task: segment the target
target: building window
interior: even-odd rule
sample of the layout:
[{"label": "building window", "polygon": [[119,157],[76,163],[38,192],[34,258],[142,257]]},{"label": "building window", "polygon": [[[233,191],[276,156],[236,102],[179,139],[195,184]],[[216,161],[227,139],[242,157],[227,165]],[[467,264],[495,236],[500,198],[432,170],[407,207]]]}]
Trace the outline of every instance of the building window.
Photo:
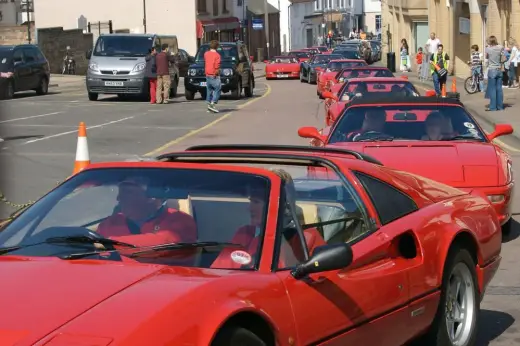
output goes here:
[{"label": "building window", "polygon": [[243,0],[237,0],[237,6],[239,7],[243,6]]},{"label": "building window", "polygon": [[213,0],[213,14],[214,16],[218,16],[219,12],[219,1],[217,0]]},{"label": "building window", "polygon": [[323,0],[315,0],[314,7],[315,11],[319,11],[321,9],[320,6],[320,2]]},{"label": "building window", "polygon": [[206,4],[207,6],[206,1],[208,0],[197,0],[197,12],[200,13],[207,13],[207,9]]},{"label": "building window", "polygon": [[375,18],[375,27],[376,33],[379,33],[381,30],[381,15],[376,15]]},{"label": "building window", "polygon": [[223,11],[221,12],[225,13],[228,13],[227,4],[227,0],[222,0],[223,3],[222,7]]}]

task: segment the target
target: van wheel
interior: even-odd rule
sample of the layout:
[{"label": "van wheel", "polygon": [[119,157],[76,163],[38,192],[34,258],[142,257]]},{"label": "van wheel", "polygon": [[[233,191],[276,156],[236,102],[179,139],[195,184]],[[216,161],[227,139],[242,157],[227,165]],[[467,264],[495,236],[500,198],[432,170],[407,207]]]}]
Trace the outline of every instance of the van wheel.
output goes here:
[{"label": "van wheel", "polygon": [[96,93],[90,93],[89,91],[88,96],[89,100],[92,101],[97,101],[98,99],[98,94]]},{"label": "van wheel", "polygon": [[187,89],[185,89],[185,96],[186,100],[194,100],[195,94],[194,92]]},{"label": "van wheel", "polygon": [[6,87],[4,95],[5,99],[12,99],[14,96],[14,92],[15,88],[14,86],[14,82],[15,81],[12,80],[8,81]]},{"label": "van wheel", "polygon": [[176,78],[175,77],[170,87],[170,95],[169,93],[170,99],[176,98],[177,97],[178,85],[178,79]]},{"label": "van wheel", "polygon": [[40,84],[38,88],[36,90],[37,95],[46,95],[48,92],[48,88],[49,82],[46,77],[43,77],[40,82]]}]

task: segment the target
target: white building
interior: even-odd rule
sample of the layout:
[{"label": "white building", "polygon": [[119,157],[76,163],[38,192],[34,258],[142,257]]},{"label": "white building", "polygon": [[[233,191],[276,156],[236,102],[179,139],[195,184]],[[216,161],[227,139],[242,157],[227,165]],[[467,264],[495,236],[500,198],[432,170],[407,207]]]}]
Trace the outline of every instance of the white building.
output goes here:
[{"label": "white building", "polygon": [[0,25],[5,26],[11,26],[20,25],[27,22],[27,18],[29,18],[31,22],[35,20],[35,18],[32,6],[31,5],[29,9],[29,13],[27,13],[25,5],[27,1],[21,0],[0,0]]},{"label": "white building", "polygon": [[289,23],[289,8],[291,4],[290,0],[268,0],[269,4],[270,4],[279,10],[280,14],[280,42],[283,52],[287,52],[289,49],[289,37],[290,33],[289,32],[290,28]]},{"label": "white building", "polygon": [[363,20],[364,26],[363,30],[369,33],[377,34],[381,33],[381,0],[363,0]]}]

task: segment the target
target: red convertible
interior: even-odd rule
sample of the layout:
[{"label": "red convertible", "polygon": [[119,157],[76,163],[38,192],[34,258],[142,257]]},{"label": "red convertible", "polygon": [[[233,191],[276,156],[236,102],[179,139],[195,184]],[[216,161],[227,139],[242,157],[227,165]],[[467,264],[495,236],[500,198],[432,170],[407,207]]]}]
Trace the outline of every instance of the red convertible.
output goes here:
[{"label": "red convertible", "polygon": [[266,79],[278,79],[299,78],[300,74],[300,63],[297,57],[293,56],[278,56],[269,61],[265,61],[266,65],[265,70],[266,75]]},{"label": "red convertible", "polygon": [[317,91],[317,95],[322,99],[322,93],[328,81],[334,78],[338,72],[345,68],[351,67],[362,66],[368,66],[366,61],[357,59],[339,59],[335,60],[331,60],[328,64],[326,70],[322,72],[320,71],[318,74]]},{"label": "red convertible", "polygon": [[385,67],[375,66],[359,66],[357,67],[349,67],[342,70],[337,73],[334,78],[328,81],[325,87],[325,91],[330,91],[334,94],[338,94],[338,93],[345,82],[352,78],[358,78],[381,77],[394,77],[394,75],[389,69]]},{"label": "red convertible", "polygon": [[417,97],[421,95],[412,83],[399,77],[372,77],[362,78],[358,77],[349,79],[336,94],[328,91],[323,92],[323,97],[327,100],[324,102],[325,112],[325,122],[326,126],[330,126],[343,112],[347,103],[354,98],[374,96],[378,97],[390,95],[399,97],[400,96]]},{"label": "red convertible", "polygon": [[312,54],[309,52],[301,50],[302,51],[292,51],[288,53],[288,56],[296,56],[299,60],[300,63],[307,61],[312,57]]},{"label": "red convertible", "polygon": [[445,98],[417,97],[415,98],[392,96],[363,99],[353,99],[332,126],[324,129],[321,133],[315,128],[303,128],[298,131],[300,136],[313,139],[311,144],[352,149],[372,155],[388,166],[421,175],[466,191],[480,194],[487,197],[497,212],[504,234],[508,234],[511,229],[511,198],[514,186],[511,157],[497,145],[493,143],[493,139],[513,132],[511,125],[505,124],[496,125],[494,133],[486,134],[465,108],[461,102],[455,99]]},{"label": "red convertible", "polygon": [[[476,339],[480,302],[501,261],[501,239],[499,219],[485,198],[382,165],[369,156],[351,150],[284,146],[227,145],[190,148],[184,152],[164,154],[155,161],[93,164],[67,180],[4,226],[0,235],[0,264],[3,276],[0,302],[6,316],[0,320],[0,345],[93,345],[97,346],[192,345],[232,346],[353,345],[400,346],[419,337],[441,345],[472,345]],[[327,178],[314,178],[306,173],[313,167],[327,170]]]}]

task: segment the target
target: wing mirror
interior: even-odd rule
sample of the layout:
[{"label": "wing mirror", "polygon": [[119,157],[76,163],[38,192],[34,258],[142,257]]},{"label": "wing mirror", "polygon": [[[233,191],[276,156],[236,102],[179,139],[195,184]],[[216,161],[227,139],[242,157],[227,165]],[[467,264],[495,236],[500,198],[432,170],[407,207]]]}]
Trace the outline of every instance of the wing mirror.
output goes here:
[{"label": "wing mirror", "polygon": [[321,135],[317,128],[313,127],[302,127],[298,129],[298,133],[299,137],[303,138],[314,139],[319,141],[323,143],[325,143],[326,139],[326,136]]},{"label": "wing mirror", "polygon": [[488,139],[491,141],[496,138],[501,136],[508,135],[513,133],[513,127],[509,124],[497,124],[493,132],[487,135]]},{"label": "wing mirror", "polygon": [[339,243],[341,244],[326,245],[318,247],[314,250],[314,252],[307,262],[301,264],[291,271],[291,275],[297,280],[304,278],[310,274],[342,269],[347,267],[352,263],[353,257],[353,252],[351,247],[345,243]]},{"label": "wing mirror", "polygon": [[338,101],[338,96],[333,93],[329,91],[326,91],[322,92],[322,94],[323,98],[327,99],[331,99],[335,101]]},{"label": "wing mirror", "polygon": [[425,95],[427,97],[433,97],[437,96],[436,92],[433,90],[426,90]]},{"label": "wing mirror", "polygon": [[87,60],[90,60],[92,53],[92,49],[89,49],[86,53],[85,55]]}]

